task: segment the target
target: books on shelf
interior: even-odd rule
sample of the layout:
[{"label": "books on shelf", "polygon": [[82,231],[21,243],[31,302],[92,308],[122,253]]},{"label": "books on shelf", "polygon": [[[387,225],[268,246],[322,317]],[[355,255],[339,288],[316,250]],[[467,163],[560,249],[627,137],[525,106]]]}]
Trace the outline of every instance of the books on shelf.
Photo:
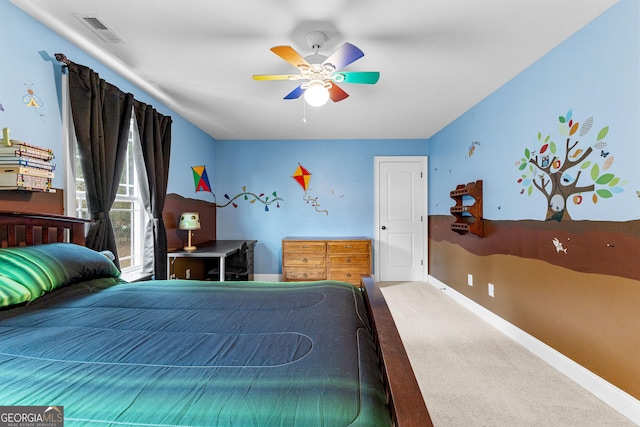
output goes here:
[{"label": "books on shelf", "polygon": [[7,174],[0,174],[0,188],[4,188],[8,187],[17,189],[21,188],[28,189],[38,189],[43,190],[52,188],[52,179],[44,177],[21,174],[5,173]]},{"label": "books on shelf", "polygon": [[11,146],[0,145],[0,190],[22,190],[56,192],[52,187],[52,179],[54,176],[55,165],[50,161],[55,158],[52,150],[25,143],[26,142],[11,140]]},{"label": "books on shelf", "polygon": [[0,165],[0,175],[5,174],[19,174],[37,176],[48,178],[54,178],[54,171],[40,168],[20,166],[21,165],[14,166]]},{"label": "books on shelf", "polygon": [[26,156],[0,156],[0,166],[20,166],[36,168],[43,169],[51,171],[55,170],[55,165],[47,161]]},{"label": "books on shelf", "polygon": [[50,161],[55,158],[52,150],[45,148],[25,143],[21,141],[11,140],[12,145],[10,146],[0,145],[0,156],[25,156],[43,160]]}]

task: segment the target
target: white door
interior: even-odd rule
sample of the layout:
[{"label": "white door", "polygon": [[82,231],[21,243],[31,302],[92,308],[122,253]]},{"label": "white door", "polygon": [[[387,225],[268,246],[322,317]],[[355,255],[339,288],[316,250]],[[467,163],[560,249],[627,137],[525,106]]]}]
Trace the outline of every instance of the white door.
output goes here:
[{"label": "white door", "polygon": [[427,271],[427,157],[375,157],[376,215],[376,229],[375,248],[376,252],[375,277],[377,281],[426,281]]}]

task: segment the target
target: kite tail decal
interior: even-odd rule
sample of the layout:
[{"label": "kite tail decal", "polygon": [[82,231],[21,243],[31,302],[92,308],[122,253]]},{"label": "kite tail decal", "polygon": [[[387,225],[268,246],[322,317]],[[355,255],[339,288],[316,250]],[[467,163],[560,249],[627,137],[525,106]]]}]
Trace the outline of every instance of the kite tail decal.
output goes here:
[{"label": "kite tail decal", "polygon": [[[271,194],[275,197],[273,198],[267,197],[263,199],[264,193],[258,195],[254,193],[244,191],[231,198],[228,194],[223,195],[228,201],[224,204],[220,204],[216,206],[219,208],[223,208],[231,204],[232,204],[235,209],[239,206],[233,202],[239,198],[244,196],[244,200],[248,200],[250,203],[254,203],[257,201],[265,205],[266,211],[268,211],[268,206],[275,202],[283,201],[282,197],[278,197],[276,191]],[[251,195],[252,199],[250,201],[249,198]],[[279,202],[276,206],[279,207]]]},{"label": "kite tail decal", "polygon": [[[283,199],[277,196],[277,192],[275,191],[269,196],[263,199],[264,193],[258,195],[251,192],[247,192],[247,186],[242,186],[242,192],[231,198],[226,194],[223,196],[229,201],[224,204],[218,204],[216,198],[209,181],[205,166],[191,166],[194,182],[196,192],[203,191],[210,192],[213,196],[216,208],[223,208],[231,204],[237,209],[238,205],[235,201],[239,198],[244,196],[244,200],[254,203],[258,201],[265,206],[265,211],[270,211],[268,206],[275,202],[277,207],[280,207],[279,201],[283,201]],[[249,201],[249,195],[253,198]],[[270,199],[271,195],[273,198]]]},{"label": "kite tail decal", "polygon": [[324,212],[327,216],[328,214],[328,210],[322,209],[318,209],[318,206],[320,206],[319,202],[317,197],[313,198],[311,196],[307,196],[305,192],[305,197],[304,195],[303,200],[310,204],[314,207],[315,211],[320,213]]}]

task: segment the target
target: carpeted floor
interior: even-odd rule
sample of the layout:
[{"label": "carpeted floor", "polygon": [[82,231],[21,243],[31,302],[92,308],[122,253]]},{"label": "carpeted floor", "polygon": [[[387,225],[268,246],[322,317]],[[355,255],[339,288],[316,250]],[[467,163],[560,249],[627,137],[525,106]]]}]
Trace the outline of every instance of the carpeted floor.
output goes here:
[{"label": "carpeted floor", "polygon": [[522,427],[527,426],[564,427],[637,426],[633,422],[609,406],[483,320],[430,284],[415,282],[382,282],[381,288],[391,310],[406,348],[435,427],[459,426],[464,427],[489,426]]}]

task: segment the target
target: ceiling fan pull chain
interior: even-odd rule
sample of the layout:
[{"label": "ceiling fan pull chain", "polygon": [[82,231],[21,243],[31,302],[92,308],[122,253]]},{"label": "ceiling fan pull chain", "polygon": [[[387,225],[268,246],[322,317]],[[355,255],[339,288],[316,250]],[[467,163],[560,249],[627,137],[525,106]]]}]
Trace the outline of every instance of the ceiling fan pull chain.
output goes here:
[{"label": "ceiling fan pull chain", "polygon": [[303,106],[303,117],[302,122],[306,124],[307,123],[306,118],[306,102],[304,101],[302,102]]}]

